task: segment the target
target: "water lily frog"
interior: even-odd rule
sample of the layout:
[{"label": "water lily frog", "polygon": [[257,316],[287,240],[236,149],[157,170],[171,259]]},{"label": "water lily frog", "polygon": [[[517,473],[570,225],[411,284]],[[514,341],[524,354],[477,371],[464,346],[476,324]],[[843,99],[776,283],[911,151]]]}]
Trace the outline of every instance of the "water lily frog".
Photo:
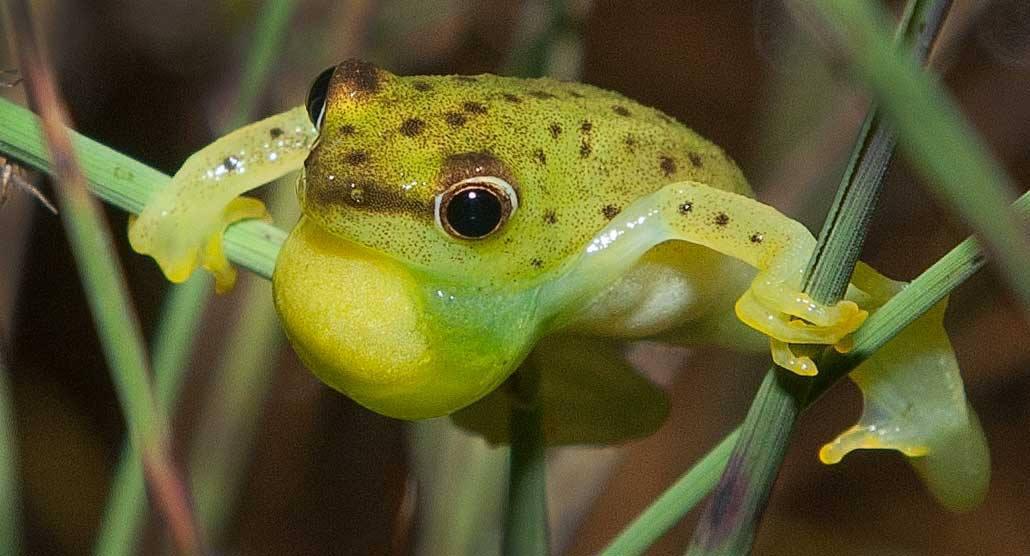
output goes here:
[{"label": "water lily frog", "polygon": [[[755,199],[741,171],[723,150],[661,112],[597,87],[548,79],[517,79],[491,75],[399,77],[365,62],[349,60],[321,74],[304,105],[233,132],[193,155],[165,189],[156,194],[129,230],[133,248],[154,257],[171,280],[184,281],[199,264],[214,273],[219,290],[231,287],[235,275],[221,249],[221,232],[234,221],[266,215],[259,200],[237,196],[291,171],[303,170],[296,189],[304,212],[279,254],[273,279],[275,302],[290,340],[302,360],[321,380],[376,412],[407,420],[452,414],[459,423],[501,441],[512,394],[501,386],[520,366],[538,369],[545,433],[550,443],[611,442],[652,432],[666,415],[664,396],[623,362],[621,344],[649,336],[677,342],[715,342],[740,347],[770,346],[775,363],[803,375],[816,374],[814,362],[791,351],[791,342],[846,347],[847,338],[874,308],[900,287],[864,265],[857,270],[848,301],[822,306],[799,291],[802,271],[816,243],[808,229]],[[867,403],[860,422],[822,450],[824,461],[836,461],[855,448],[894,448],[912,457],[938,495],[960,507],[981,495],[988,465],[979,426],[966,403],[955,359],[942,326],[943,306],[922,319],[854,374]],[[984,479],[954,487],[956,475]]]}]

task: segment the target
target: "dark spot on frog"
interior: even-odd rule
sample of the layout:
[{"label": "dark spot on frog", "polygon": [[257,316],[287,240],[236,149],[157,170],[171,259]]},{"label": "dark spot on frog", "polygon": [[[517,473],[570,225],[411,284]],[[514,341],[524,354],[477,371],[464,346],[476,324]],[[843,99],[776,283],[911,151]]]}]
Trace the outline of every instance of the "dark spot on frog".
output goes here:
[{"label": "dark spot on frog", "polygon": [[562,127],[558,122],[553,122],[549,127],[550,135],[551,133],[552,138],[557,139],[562,132]]},{"label": "dark spot on frog", "polygon": [[730,221],[729,216],[723,212],[719,212],[712,221],[718,226],[721,227],[725,227]]},{"label": "dark spot on frog", "polygon": [[630,111],[626,108],[620,105],[613,105],[612,109],[614,113],[620,116],[624,116],[625,117],[630,116]]},{"label": "dark spot on frog", "polygon": [[240,161],[236,157],[230,156],[223,160],[221,164],[225,169],[226,171],[231,172],[235,170],[239,167]]},{"label": "dark spot on frog", "polygon": [[353,135],[355,132],[355,127],[349,124],[345,124],[340,127],[339,132],[342,135]]},{"label": "dark spot on frog", "polygon": [[691,212],[693,208],[693,203],[690,201],[686,201],[679,205],[678,209],[681,214],[685,215]]},{"label": "dark spot on frog", "polygon": [[463,103],[462,107],[465,112],[471,114],[486,114],[488,110],[486,106],[482,104],[477,102],[468,101]]},{"label": "dark spot on frog", "polygon": [[499,178],[505,181],[515,190],[518,196],[519,189],[516,181],[503,163],[489,151],[480,151],[456,154],[449,156],[445,161],[437,179],[436,190],[442,192],[454,184],[472,177],[481,176],[491,176]]},{"label": "dark spot on frog", "polygon": [[537,90],[531,91],[528,94],[533,97],[542,100],[548,100],[557,98],[556,96],[550,93],[544,91]]},{"label": "dark spot on frog", "polygon": [[543,262],[541,259],[537,258],[533,258],[530,262],[531,265],[536,268],[540,268],[543,267]]},{"label": "dark spot on frog", "polygon": [[454,76],[454,79],[461,82],[474,83],[478,81],[477,77],[461,75],[456,75],[458,76]]},{"label": "dark spot on frog", "polygon": [[446,122],[453,127],[463,127],[467,120],[463,114],[455,112],[448,112],[445,116]]},{"label": "dark spot on frog", "polygon": [[672,158],[668,156],[660,156],[660,168],[662,172],[665,177],[670,177],[674,172],[675,174],[677,168],[676,161]]},{"label": "dark spot on frog", "polygon": [[538,163],[542,165],[546,164],[547,159],[545,154],[542,149],[536,149],[534,152],[534,160]]},{"label": "dark spot on frog", "polygon": [[621,212],[621,208],[614,205],[609,204],[604,206],[601,210],[602,214],[606,219],[610,220],[614,218]]},{"label": "dark spot on frog", "polygon": [[752,234],[751,235],[749,239],[750,239],[751,243],[755,243],[756,244],[761,243],[764,239],[764,235],[760,232],[756,232]]},{"label": "dark spot on frog", "polygon": [[518,104],[522,102],[522,99],[516,95],[509,93],[505,93],[501,96],[503,96],[504,100],[514,104]]},{"label": "dark spot on frog", "polygon": [[400,128],[400,132],[407,137],[413,137],[419,135],[424,130],[425,122],[418,118],[409,118],[403,122]]},{"label": "dark spot on frog", "polygon": [[281,136],[285,133],[281,128],[275,127],[276,128],[272,128],[269,132],[270,136],[272,139],[276,139]]},{"label": "dark spot on frog", "polygon": [[366,163],[368,160],[368,154],[364,151],[357,150],[351,152],[346,155],[344,160],[347,164],[352,165],[360,165]]},{"label": "dark spot on frog", "polygon": [[590,144],[584,140],[580,146],[579,153],[581,158],[585,158],[589,157],[592,152],[592,148]]},{"label": "dark spot on frog", "polygon": [[355,59],[350,59],[341,63],[337,68],[335,75],[343,87],[357,97],[374,94],[379,91],[380,79],[380,70],[374,64]]},{"label": "dark spot on frog", "polygon": [[636,139],[631,133],[624,138],[624,143],[630,153],[634,153],[638,144]]},{"label": "dark spot on frog", "polygon": [[543,220],[546,224],[551,225],[556,224],[558,219],[557,218],[556,213],[553,209],[545,212],[543,216]]},{"label": "dark spot on frog", "polygon": [[307,186],[305,193],[317,206],[344,206],[369,212],[380,213],[406,214],[417,218],[432,220],[433,214],[431,205],[406,197],[399,188],[385,187],[375,182],[365,181],[327,180],[315,174],[312,179],[306,180]]},{"label": "dark spot on frog", "polygon": [[588,121],[583,121],[580,127],[581,132],[585,133],[589,133],[591,132],[593,127],[592,122]]},{"label": "dark spot on frog", "polygon": [[689,160],[695,168],[699,168],[703,165],[703,161],[701,155],[695,152],[690,152],[688,155]]},{"label": "dark spot on frog", "polygon": [[426,92],[432,89],[432,85],[424,81],[415,81],[412,85],[415,90],[422,92]]}]

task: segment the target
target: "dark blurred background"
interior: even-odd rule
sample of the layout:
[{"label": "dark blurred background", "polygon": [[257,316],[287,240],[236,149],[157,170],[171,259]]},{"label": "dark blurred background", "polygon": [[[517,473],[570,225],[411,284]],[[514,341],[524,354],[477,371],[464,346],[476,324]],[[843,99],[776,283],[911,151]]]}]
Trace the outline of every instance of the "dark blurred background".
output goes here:
[{"label": "dark blurred background", "polygon": [[[569,1],[558,19],[548,17],[550,2],[310,0],[297,3],[255,118],[301,103],[311,79],[324,67],[350,56],[365,57],[397,73],[478,73],[517,69],[534,37],[551,33],[546,70],[612,89],[665,111],[727,149],[745,170],[760,197],[817,230],[865,107],[866,98],[848,81],[843,63],[803,36],[779,1]],[[852,385],[839,386],[803,417],[755,546],[758,554],[1030,554],[1030,356],[1028,324],[989,267],[953,294],[947,322],[972,402],[979,413],[992,448],[994,476],[986,503],[965,515],[949,514],[932,501],[900,455],[857,452],[835,467],[818,464],[817,449],[857,418],[861,401]],[[25,554],[81,554],[91,552],[126,429],[60,222],[20,195],[0,209],[0,317],[10,369],[21,476]],[[261,391],[253,444],[232,471],[242,486],[216,548],[224,554],[406,554],[418,547],[417,512],[412,512],[406,425],[368,412],[317,382],[284,344]],[[86,2],[34,2],[76,127],[92,138],[168,173],[227,126],[261,3],[240,1],[94,0]],[[716,349],[670,349],[646,345],[633,350],[634,360],[669,387],[673,400],[671,419],[655,436],[615,449],[580,449],[554,454],[550,478],[555,541],[565,554],[594,554],[743,417],[767,361]],[[1030,181],[1030,11],[1023,0],[956,1],[933,63],[967,114],[1020,185]],[[893,278],[911,279],[969,233],[962,223],[932,200],[914,172],[901,159],[895,164],[863,258]],[[172,420],[177,461],[186,467],[203,406],[226,392],[212,387],[231,328],[249,318],[240,303],[254,283],[213,299],[206,310],[184,391]],[[124,237],[126,214],[109,209],[144,330],[152,334],[168,286],[151,260],[130,253]],[[694,513],[653,548],[653,554],[680,554],[693,528]],[[139,552],[158,553],[164,541],[159,519],[151,517]],[[3,50],[0,67],[17,67],[9,50]],[[13,87],[4,96],[24,102],[23,91]]]}]

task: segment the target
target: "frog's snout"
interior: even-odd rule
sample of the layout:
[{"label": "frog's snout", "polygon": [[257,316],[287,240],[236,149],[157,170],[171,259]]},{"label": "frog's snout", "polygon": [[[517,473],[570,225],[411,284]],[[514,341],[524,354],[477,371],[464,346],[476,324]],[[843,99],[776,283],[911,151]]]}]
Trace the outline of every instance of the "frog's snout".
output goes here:
[{"label": "frog's snout", "polygon": [[423,287],[408,268],[391,258],[325,232],[314,221],[305,217],[300,221],[280,251],[273,280],[275,303],[290,341],[303,362],[322,381],[378,413],[402,419],[420,419],[448,414],[469,404],[489,392],[511,372],[504,361],[488,359],[463,366],[448,337],[449,326],[442,326],[427,305]]}]

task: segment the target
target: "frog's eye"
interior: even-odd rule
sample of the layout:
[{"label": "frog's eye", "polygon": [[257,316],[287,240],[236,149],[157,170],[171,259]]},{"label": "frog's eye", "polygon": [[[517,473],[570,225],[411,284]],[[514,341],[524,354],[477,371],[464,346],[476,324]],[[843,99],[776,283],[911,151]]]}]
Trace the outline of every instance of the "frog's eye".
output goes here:
[{"label": "frog's eye", "polygon": [[516,193],[509,183],[502,179],[491,176],[480,176],[461,181],[454,184],[435,199],[435,216],[438,226],[451,236],[461,239],[483,239],[502,228],[518,207],[518,201]]},{"label": "frog's eye", "polygon": [[306,106],[309,117],[315,127],[320,129],[324,116],[329,84],[332,76],[335,70],[335,66],[331,66],[320,73],[313,83],[310,89],[307,97]]}]

